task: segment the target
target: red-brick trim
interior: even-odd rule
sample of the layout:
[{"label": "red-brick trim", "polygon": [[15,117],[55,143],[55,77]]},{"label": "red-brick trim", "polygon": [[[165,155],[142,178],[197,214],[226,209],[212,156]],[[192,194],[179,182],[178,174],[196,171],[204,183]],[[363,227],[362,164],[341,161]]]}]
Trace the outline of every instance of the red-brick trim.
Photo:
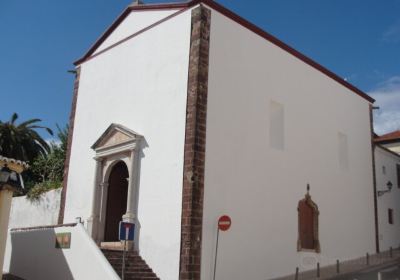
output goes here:
[{"label": "red-brick trim", "polygon": [[62,224],[64,220],[64,214],[67,188],[69,169],[72,142],[73,136],[75,117],[76,108],[78,92],[79,87],[80,75],[80,66],[76,70],[75,80],[74,85],[72,103],[69,121],[68,141],[67,146],[67,150],[65,162],[64,166],[63,183],[63,187],[61,195],[60,208],[58,219],[58,224]]},{"label": "red-brick trim", "polygon": [[210,34],[211,11],[202,5],[192,10],[190,54],[189,59],[187,100],[186,120],[184,154],[182,206],[181,233],[180,270],[179,280],[195,280],[200,279],[202,230],[203,208],[204,180],[206,132],[207,97],[208,87],[209,46]]},{"label": "red-brick trim", "polygon": [[375,100],[359,89],[323,66],[286,44],[274,36],[270,34],[243,18],[221,5],[212,0],[194,0],[184,3],[183,3],[152,5],[140,5],[128,7],[121,15],[111,26],[96,42],[82,58],[75,62],[75,66],[83,62],[90,57],[101,44],[119,25],[130,13],[131,11],[160,10],[176,9],[193,7],[199,3],[203,3],[227,17],[246,28],[263,38],[279,47],[316,69],[363,98],[372,103],[376,101]]},{"label": "red-brick trim", "polygon": [[396,131],[391,132],[380,136],[376,135],[375,134],[375,139],[374,139],[376,143],[386,144],[388,143],[399,142],[400,140],[400,130],[396,130]]},{"label": "red-brick trim", "polygon": [[371,148],[372,158],[373,188],[374,208],[375,232],[376,253],[380,252],[379,238],[379,234],[378,213],[377,197],[376,176],[375,155],[375,149],[376,147],[374,141],[373,117],[373,107],[370,103],[369,109],[370,125]]},{"label": "red-brick trim", "polygon": [[111,25],[96,41],[85,54],[83,57],[74,62],[75,65],[78,65],[84,62],[93,55],[96,50],[110,35],[125,19],[132,11],[137,11],[137,12],[141,11],[156,10],[176,10],[183,9],[183,10],[192,6],[196,3],[201,2],[198,0],[193,1],[181,3],[157,4],[147,4],[131,6],[128,6],[122,13]]},{"label": "red-brick trim", "polygon": [[41,230],[58,228],[63,227],[74,227],[78,224],[76,223],[68,223],[66,224],[51,225],[39,226],[29,227],[13,228],[9,231],[13,232],[24,231],[28,231]]},{"label": "red-brick trim", "polygon": [[373,103],[375,100],[359,89],[323,66],[298,51],[277,38],[258,27],[252,23],[243,18],[221,5],[212,0],[201,0],[201,1],[217,11],[263,38],[296,57],[307,64],[323,73],[334,80],[368,101]]},{"label": "red-brick trim", "polygon": [[92,53],[97,49],[97,47],[93,49],[93,51],[89,56],[85,56],[73,63],[76,65],[76,66],[92,59],[103,53],[108,51],[125,42],[149,30],[172,18],[173,18],[187,10],[187,8],[178,11],[154,23],[136,32],[136,33],[132,34],[102,50],[95,54]]},{"label": "red-brick trim", "polygon": [[[313,201],[310,194],[309,193],[309,185],[307,185],[307,192],[304,198],[298,202],[298,232],[297,251],[312,251],[317,253],[321,253],[321,250],[319,238],[319,212],[317,204]],[[303,248],[301,240],[301,211],[300,213],[303,204],[305,204],[309,206],[313,209],[313,230],[314,248],[312,249],[307,249]]]}]

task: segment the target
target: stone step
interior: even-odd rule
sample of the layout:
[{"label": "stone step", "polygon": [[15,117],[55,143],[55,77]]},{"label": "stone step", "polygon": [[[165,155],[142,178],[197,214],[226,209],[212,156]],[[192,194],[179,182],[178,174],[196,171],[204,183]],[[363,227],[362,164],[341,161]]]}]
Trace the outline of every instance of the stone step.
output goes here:
[{"label": "stone step", "polygon": [[125,276],[128,277],[157,277],[155,274],[156,273],[142,272],[137,272],[125,271]]},{"label": "stone step", "polygon": [[[124,260],[129,260],[130,262],[135,261],[143,261],[143,259],[139,256],[128,256],[124,258],[126,259]],[[121,256],[107,256],[106,255],[107,259],[112,260],[121,260],[122,262],[123,257]]]},{"label": "stone step", "polygon": [[2,280],[25,280],[21,278],[10,274],[4,274],[2,278]]},{"label": "stone step", "polygon": [[124,247],[123,242],[119,241],[115,241],[117,242],[102,242],[100,243],[100,247],[101,249],[112,250],[117,250],[122,251]]},{"label": "stone step", "polygon": [[[140,264],[142,265],[132,264],[126,263],[125,266],[126,269],[135,269],[143,271],[152,271],[151,267],[150,269],[147,264]],[[122,262],[120,263],[116,263],[110,262],[115,269],[120,268],[122,268]]]},{"label": "stone step", "polygon": [[[132,274],[137,273],[146,274],[150,274],[156,276],[153,271],[144,270],[130,269],[126,269],[125,271]],[[121,273],[122,269],[123,268],[116,268],[116,272]]]},{"label": "stone step", "polygon": [[[121,256],[122,258],[123,252],[124,251],[114,250],[110,250],[102,249],[103,254],[107,255],[108,256]],[[138,252],[136,251],[129,251],[124,254],[127,256],[139,256]]]},{"label": "stone step", "polygon": [[[147,264],[140,256],[136,251],[130,251],[126,253],[125,266],[125,280],[160,280],[157,276]],[[123,252],[118,250],[108,250],[103,248],[102,251],[103,253],[119,276],[121,276],[122,265],[123,259]]]},{"label": "stone step", "polygon": [[[141,264],[135,263],[126,263],[125,266],[131,268],[140,268],[144,269],[149,267],[148,266],[146,263],[139,263]],[[122,262],[110,262],[110,264],[114,267],[122,267]]]},{"label": "stone step", "polygon": [[[140,258],[126,258],[125,261],[127,263],[131,263],[146,264],[145,261]],[[121,262],[121,264],[123,260],[122,256],[121,258],[113,257],[106,257],[109,261],[110,262],[115,262],[113,263],[118,262],[116,263]]]},{"label": "stone step", "polygon": [[125,277],[125,279],[130,280],[159,280],[159,278],[155,277]]}]

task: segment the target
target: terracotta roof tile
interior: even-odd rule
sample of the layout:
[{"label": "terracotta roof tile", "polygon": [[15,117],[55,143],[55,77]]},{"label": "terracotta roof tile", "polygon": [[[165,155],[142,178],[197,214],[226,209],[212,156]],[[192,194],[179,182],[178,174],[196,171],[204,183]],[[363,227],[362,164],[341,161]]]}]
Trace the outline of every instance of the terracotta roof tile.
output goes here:
[{"label": "terracotta roof tile", "polygon": [[379,143],[386,142],[391,142],[400,141],[400,130],[396,130],[398,131],[395,131],[379,136],[375,138],[375,142]]}]

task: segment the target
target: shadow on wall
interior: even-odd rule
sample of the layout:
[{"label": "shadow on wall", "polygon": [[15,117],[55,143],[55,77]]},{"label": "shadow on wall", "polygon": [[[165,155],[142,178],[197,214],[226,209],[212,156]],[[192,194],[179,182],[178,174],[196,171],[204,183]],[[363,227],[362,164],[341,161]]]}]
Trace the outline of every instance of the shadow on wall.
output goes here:
[{"label": "shadow on wall", "polygon": [[66,259],[62,251],[70,249],[59,249],[55,247],[56,239],[56,233],[54,229],[46,229],[31,231],[19,231],[11,232],[11,243],[12,247],[10,267],[10,273],[19,277],[30,280],[56,279],[61,280],[74,279],[70,270]]}]

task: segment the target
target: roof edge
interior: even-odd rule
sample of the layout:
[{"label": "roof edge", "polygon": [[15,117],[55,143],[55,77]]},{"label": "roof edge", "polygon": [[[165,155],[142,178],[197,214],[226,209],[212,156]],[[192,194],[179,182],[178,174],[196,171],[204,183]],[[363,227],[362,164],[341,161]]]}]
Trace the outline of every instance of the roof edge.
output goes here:
[{"label": "roof edge", "polygon": [[271,34],[265,31],[259,27],[214,1],[210,0],[201,0],[201,2],[209,6],[224,15],[263,38],[281,48],[314,68],[318,70],[339,83],[371,103],[375,103],[375,99],[374,99],[358,88],[343,79],[333,72],[329,70],[325,67],[288,45]]},{"label": "roof edge", "polygon": [[190,8],[200,3],[202,3],[217,11],[244,27],[270,42],[296,57],[310,66],[316,69],[366,100],[371,103],[375,103],[375,99],[374,99],[358,88],[337,75],[312,59],[301,53],[269,33],[230,10],[212,0],[192,0],[192,1],[180,3],[153,4],[130,6],[124,10],[124,11],[113,23],[100,37],[83,57],[74,62],[74,65],[77,66],[82,63],[92,55],[95,51],[105,40],[119,25],[130,13],[131,11],[150,10],[158,10]]},{"label": "roof edge", "polygon": [[152,4],[145,4],[141,5],[129,6],[123,11],[111,25],[95,42],[84,55],[73,63],[76,67],[77,66],[82,63],[92,55],[98,48],[109,36],[122,22],[132,11],[160,10],[179,9],[186,8],[192,5],[194,5],[200,2],[200,0],[194,0],[194,1],[179,3]]},{"label": "roof edge", "polygon": [[400,159],[400,154],[398,154],[395,152],[389,149],[382,145],[377,143],[376,146],[389,153],[395,156]]},{"label": "roof edge", "polygon": [[384,145],[385,144],[389,144],[393,143],[400,142],[400,138],[396,138],[392,139],[374,139],[374,141],[375,143]]}]

